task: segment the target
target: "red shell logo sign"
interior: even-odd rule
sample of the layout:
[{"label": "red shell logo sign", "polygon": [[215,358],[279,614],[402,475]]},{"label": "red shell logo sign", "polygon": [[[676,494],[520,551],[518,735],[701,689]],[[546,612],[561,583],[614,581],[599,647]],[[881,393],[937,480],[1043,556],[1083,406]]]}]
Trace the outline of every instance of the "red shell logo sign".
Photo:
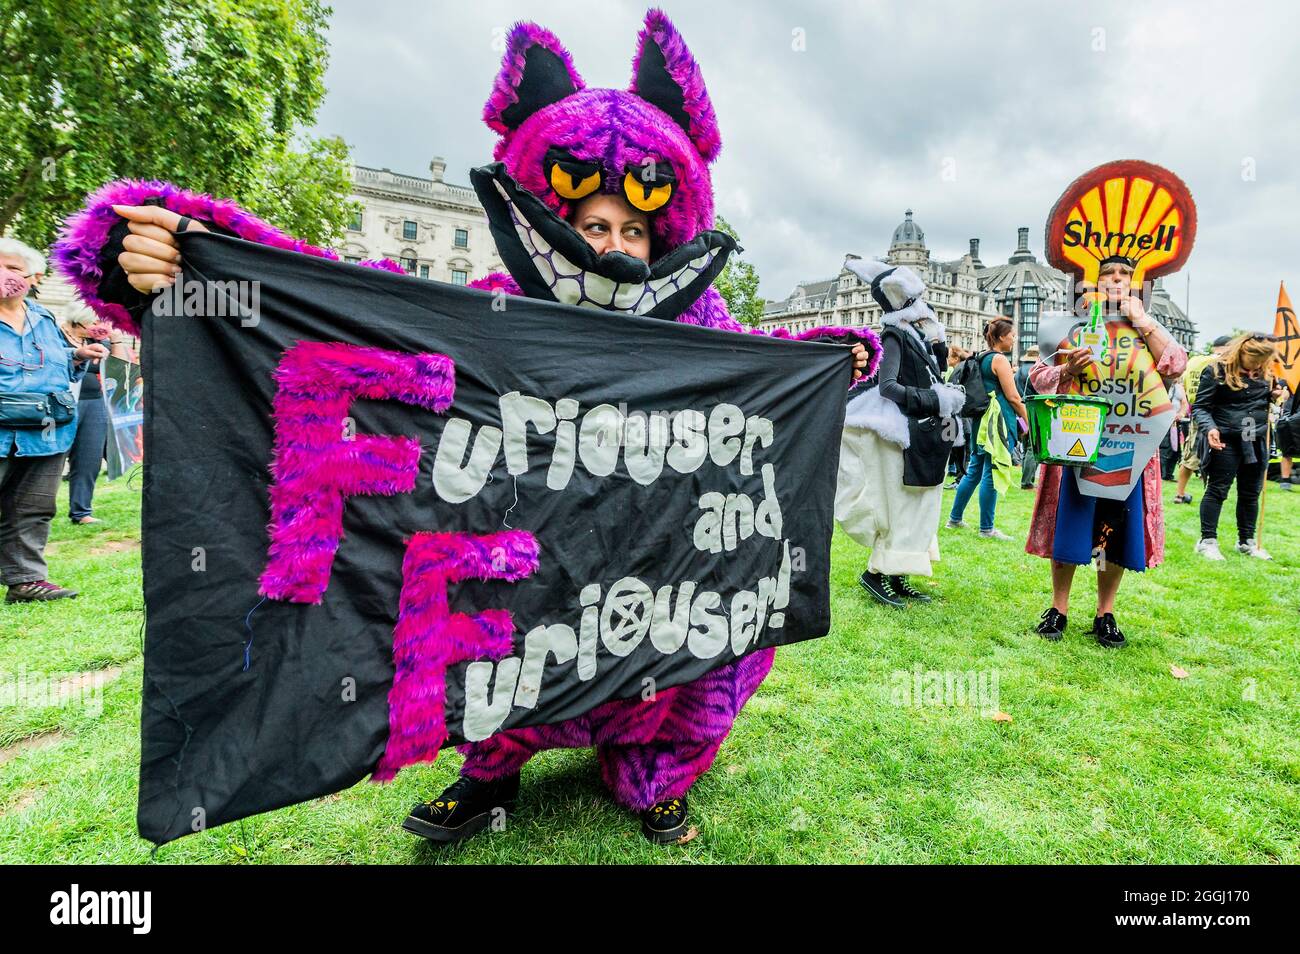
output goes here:
[{"label": "red shell logo sign", "polygon": [[1196,208],[1190,192],[1181,179],[1168,170],[1154,164],[1137,160],[1120,160],[1103,164],[1078,177],[1064,192],[1049,214],[1046,233],[1046,254],[1050,263],[1089,287],[1096,284],[1100,262],[1109,256],[1122,255],[1134,261],[1133,288],[1141,288],[1144,281],[1179,270],[1190,254],[1196,233]]},{"label": "red shell logo sign", "polygon": [[[1080,176],[1067,188],[1050,213],[1047,225],[1047,256],[1052,265],[1075,277],[1077,305],[1085,304],[1095,290],[1101,261],[1118,255],[1133,264],[1132,289],[1143,291],[1146,281],[1177,270],[1188,258],[1195,238],[1196,209],[1188,188],[1175,174],[1153,164],[1132,159],[1105,163]],[[1142,338],[1126,318],[1113,314],[1105,318],[1106,349],[1070,386],[1086,396],[1105,397],[1111,404],[1096,462],[1073,471],[1079,491],[1086,496],[1123,500],[1131,494],[1174,419],[1175,411],[1154,359]],[[1083,342],[1078,324],[1061,347],[1075,347]]]}]

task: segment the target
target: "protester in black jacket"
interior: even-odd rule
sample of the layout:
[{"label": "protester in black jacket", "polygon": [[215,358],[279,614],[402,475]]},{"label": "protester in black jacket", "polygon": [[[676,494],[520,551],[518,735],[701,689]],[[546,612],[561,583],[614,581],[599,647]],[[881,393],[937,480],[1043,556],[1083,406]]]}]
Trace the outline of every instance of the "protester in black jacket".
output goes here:
[{"label": "protester in black jacket", "polygon": [[926,285],[912,270],[878,261],[853,258],[845,266],[870,288],[874,300],[882,307],[881,362],[875,381],[854,393],[846,409],[836,497],[836,517],[846,534],[870,551],[867,568],[858,581],[876,601],[899,608],[907,601],[928,602],[930,597],[910,585],[908,575],[930,576],[938,556],[937,533],[941,510],[943,480],[952,445],[963,438],[958,416],[966,402],[966,391],[941,381],[947,350],[945,330],[924,300]]},{"label": "protester in black jacket", "polygon": [[1286,390],[1269,377],[1268,369],[1279,356],[1274,342],[1265,335],[1245,335],[1233,341],[1224,354],[1209,364],[1202,373],[1192,411],[1197,426],[1202,476],[1208,485],[1200,506],[1201,536],[1195,551],[1212,560],[1224,560],[1217,542],[1217,528],[1222,505],[1235,479],[1237,484],[1237,506],[1238,552],[1262,559],[1271,559],[1255,540],[1260,496],[1267,468],[1268,403],[1286,396]]}]

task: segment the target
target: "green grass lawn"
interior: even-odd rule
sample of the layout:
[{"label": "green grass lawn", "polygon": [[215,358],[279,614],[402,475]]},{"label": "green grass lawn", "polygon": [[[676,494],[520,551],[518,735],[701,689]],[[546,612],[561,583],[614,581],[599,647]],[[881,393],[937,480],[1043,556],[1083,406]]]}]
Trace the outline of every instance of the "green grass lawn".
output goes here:
[{"label": "green grass lawn", "polygon": [[[1195,558],[1197,507],[1171,506],[1172,486],[1166,484],[1167,563],[1125,580],[1117,615],[1131,642],[1124,650],[1104,650],[1084,634],[1093,614],[1094,582],[1082,572],[1065,641],[1049,645],[1030,631],[1049,599],[1047,563],[1024,554],[1022,544],[981,540],[969,531],[942,531],[936,603],[893,612],[870,603],[854,581],[864,559],[855,544],[838,534],[834,544],[833,631],[826,638],[780,650],[772,673],[743,712],[712,770],[691,791],[691,813],[700,834],[686,845],[658,849],[640,838],[635,821],[604,796],[590,751],[546,752],[529,764],[518,812],[503,832],[483,835],[458,848],[437,850],[396,827],[411,803],[438,791],[455,776],[460,757],[449,751],[435,765],[406,769],[392,785],[359,784],[349,791],[182,839],[156,851],[135,834],[142,612],[138,489],[120,480],[98,490],[96,527],[71,526],[62,500],[49,554],[54,579],[82,591],[79,599],[54,605],[0,607],[0,670],[9,689],[15,673],[117,672],[98,706],[0,704],[0,862],[314,863],[425,862],[1290,862],[1300,861],[1300,495],[1269,490],[1264,542],[1275,558],[1267,564],[1228,552],[1226,564]],[[1032,495],[1014,489],[1001,503],[998,525],[1023,541]],[[934,690],[947,677],[996,691],[996,709]],[[1230,499],[1220,533],[1226,542],[1236,540]]]}]

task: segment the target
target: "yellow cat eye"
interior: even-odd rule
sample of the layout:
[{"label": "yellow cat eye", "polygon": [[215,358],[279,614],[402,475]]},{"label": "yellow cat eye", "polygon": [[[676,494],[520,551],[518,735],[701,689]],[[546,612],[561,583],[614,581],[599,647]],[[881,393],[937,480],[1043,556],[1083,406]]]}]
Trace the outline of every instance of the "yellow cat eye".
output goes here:
[{"label": "yellow cat eye", "polygon": [[623,187],[625,195],[630,204],[642,211],[649,212],[654,211],[664,206],[669,200],[672,190],[672,183],[668,182],[658,185],[644,183],[637,178],[633,172],[629,172],[624,176]]},{"label": "yellow cat eye", "polygon": [[592,194],[600,187],[601,177],[599,170],[581,179],[564,170],[558,162],[551,165],[550,182],[552,187],[559,196],[567,200],[578,200]]}]

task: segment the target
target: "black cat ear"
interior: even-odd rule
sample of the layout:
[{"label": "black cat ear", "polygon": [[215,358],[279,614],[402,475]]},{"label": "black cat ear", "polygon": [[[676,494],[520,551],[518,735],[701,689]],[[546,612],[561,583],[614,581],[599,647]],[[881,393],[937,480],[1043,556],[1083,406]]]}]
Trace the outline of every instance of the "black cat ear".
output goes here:
[{"label": "black cat ear", "polygon": [[514,130],[538,110],[585,88],[585,83],[574,67],[569,53],[551,32],[535,24],[520,22],[511,29],[501,69],[496,78],[491,95],[484,108],[483,118],[489,127],[503,134]]},{"label": "black cat ear", "polygon": [[659,108],[687,132],[700,155],[707,161],[712,161],[720,151],[720,136],[714,111],[699,67],[676,28],[661,10],[653,9],[647,13],[643,28],[638,37],[638,47],[633,64],[633,76],[629,91]]}]

